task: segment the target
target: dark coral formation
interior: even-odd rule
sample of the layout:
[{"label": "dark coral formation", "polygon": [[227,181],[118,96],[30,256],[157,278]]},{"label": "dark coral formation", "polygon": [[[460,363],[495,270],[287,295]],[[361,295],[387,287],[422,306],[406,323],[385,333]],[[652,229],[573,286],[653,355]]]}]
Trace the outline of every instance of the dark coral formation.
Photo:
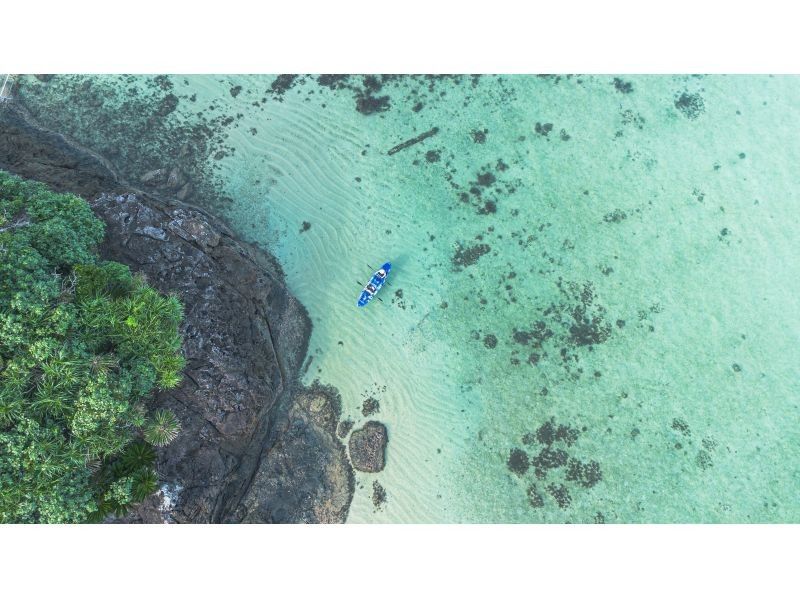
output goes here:
[{"label": "dark coral formation", "polygon": [[515,343],[526,346],[530,344],[535,348],[540,349],[545,341],[552,337],[554,333],[543,320],[534,322],[529,330],[521,330],[514,328],[512,336]]},{"label": "dark coral formation", "polygon": [[380,411],[380,405],[377,399],[373,398],[367,398],[362,404],[362,414],[364,417],[368,417]]},{"label": "dark coral formation", "polygon": [[627,218],[627,213],[620,209],[615,209],[615,210],[604,215],[603,220],[608,223],[617,223],[621,222]]},{"label": "dark coral formation", "polygon": [[631,82],[625,81],[620,78],[616,77],[613,80],[613,84],[616,90],[621,93],[626,94],[630,94],[633,90],[633,86]]},{"label": "dark coral formation", "polygon": [[587,282],[580,285],[572,283],[561,287],[564,294],[573,299],[574,303],[566,310],[573,320],[569,325],[570,339],[575,346],[590,346],[605,342],[609,337],[612,327],[606,322],[605,315],[606,310],[603,306],[596,304],[595,299],[594,287],[591,283]]},{"label": "dark coral formation", "polygon": [[517,448],[511,450],[507,463],[508,468],[514,473],[520,476],[524,475],[529,470],[529,459],[526,452]]},{"label": "dark coral formation", "polygon": [[[454,86],[458,86],[469,80],[476,86],[480,76],[452,75],[418,75],[408,74],[404,75],[382,74],[356,75],[339,75],[323,74],[316,78],[317,84],[334,92],[345,92],[351,94],[355,101],[357,111],[365,115],[371,115],[391,109],[394,104],[405,103],[413,113],[419,113],[424,106],[423,100],[438,100],[446,95],[447,90],[440,90],[439,86],[445,83]],[[413,80],[417,85],[409,89],[403,84]],[[469,104],[469,98],[466,98],[465,105]]]},{"label": "dark coral formation", "polygon": [[546,478],[549,470],[559,468],[565,465],[568,459],[568,454],[564,450],[559,448],[553,449],[547,446],[540,450],[539,454],[532,461],[536,477],[540,479]]},{"label": "dark coral formation", "polygon": [[564,300],[539,309],[543,317],[525,327],[519,326],[512,329],[512,339],[517,345],[534,348],[527,360],[530,365],[535,366],[543,359],[551,355],[549,350],[554,346],[558,347],[558,355],[565,370],[571,378],[576,379],[583,373],[582,367],[574,367],[579,360],[579,351],[592,351],[595,346],[603,343],[610,337],[612,329],[611,324],[607,321],[605,308],[597,303],[593,285],[589,282],[582,283],[566,282],[559,279],[556,284]]},{"label": "dark coral formation", "polygon": [[566,480],[576,482],[587,489],[592,487],[602,480],[602,474],[599,463],[591,459],[588,463],[584,463],[577,459],[570,458],[567,467]]},{"label": "dark coral formation", "polygon": [[671,424],[671,428],[679,432],[686,437],[691,437],[691,431],[689,426],[686,421],[681,418],[674,418]]},{"label": "dark coral formation", "polygon": [[[577,428],[566,424],[559,424],[552,418],[545,422],[534,432],[527,432],[522,437],[522,444],[528,446],[538,443],[541,449],[533,458],[529,458],[528,453],[520,448],[512,448],[507,464],[509,469],[522,478],[532,467],[535,478],[546,485],[545,489],[561,509],[568,509],[572,502],[571,489],[590,489],[603,479],[600,464],[594,460],[584,462],[570,454],[570,449],[578,440],[580,432]],[[532,508],[542,508],[545,504],[545,498],[539,491],[537,486],[534,482],[527,489],[528,498]]]},{"label": "dark coral formation", "polygon": [[551,484],[546,487],[548,492],[554,499],[559,507],[563,509],[567,509],[571,505],[572,499],[568,488],[563,484]]},{"label": "dark coral formation", "polygon": [[543,507],[545,503],[544,498],[540,493],[537,488],[535,484],[528,487],[527,492],[529,502],[532,508],[538,509]]},{"label": "dark coral formation", "polygon": [[[682,418],[674,418],[670,424],[670,428],[682,436],[675,436],[675,439],[681,438],[682,441],[673,443],[674,448],[688,455],[690,450],[699,446],[693,438],[692,432],[688,423]],[[713,455],[717,448],[718,444],[714,438],[707,436],[700,440],[699,447],[694,458],[694,463],[699,469],[704,471],[709,469],[714,466]]]},{"label": "dark coral formation", "polygon": [[380,509],[385,503],[387,499],[386,491],[382,485],[376,480],[373,483],[372,502],[376,509]]},{"label": "dark coral formation", "polygon": [[294,74],[281,74],[272,83],[269,91],[280,100],[284,94],[291,89],[298,80],[298,75]]},{"label": "dark coral formation", "polygon": [[388,110],[391,106],[389,95],[380,96],[376,95],[382,88],[386,81],[390,80],[390,76],[367,75],[361,77],[361,85],[355,84],[356,76],[348,75],[321,75],[317,77],[317,84],[333,91],[346,90],[353,92],[356,102],[355,106],[357,111],[365,115],[370,115]]},{"label": "dark coral formation", "polygon": [[537,428],[536,434],[536,438],[540,444],[549,446],[556,442],[563,442],[568,447],[573,445],[577,440],[580,433],[577,429],[565,424],[560,424],[556,425],[555,420],[552,418]]},{"label": "dark coral formation", "polygon": [[321,86],[326,87],[332,90],[336,90],[345,87],[351,75],[341,74],[322,74],[317,77],[317,83]]},{"label": "dark coral formation", "polygon": [[696,462],[699,467],[704,470],[709,468],[713,466],[713,461],[710,452],[706,450],[702,449],[696,454]]},{"label": "dark coral formation", "polygon": [[473,265],[484,255],[490,252],[492,248],[487,244],[481,243],[463,246],[465,245],[458,244],[457,248],[451,260],[454,271],[459,271],[469,266]]},{"label": "dark coral formation", "polygon": [[488,131],[489,130],[484,128],[483,130],[472,130],[471,135],[474,143],[481,144],[485,143]]},{"label": "dark coral formation", "polygon": [[705,104],[702,96],[698,93],[689,93],[685,91],[677,96],[674,102],[675,107],[687,118],[693,120],[698,118],[705,110]]},{"label": "dark coral formation", "polygon": [[644,117],[638,113],[634,113],[631,109],[627,109],[621,112],[622,121],[622,125],[633,126],[639,129],[639,130],[643,130],[645,122]]},{"label": "dark coral formation", "polygon": [[460,203],[468,205],[476,209],[476,213],[483,215],[495,213],[502,200],[516,192],[520,184],[519,179],[510,179],[507,173],[510,167],[501,157],[495,161],[484,164],[476,173],[472,179],[461,182],[456,181],[454,176],[456,172],[449,161],[444,165],[446,169],[445,178],[456,192]]}]

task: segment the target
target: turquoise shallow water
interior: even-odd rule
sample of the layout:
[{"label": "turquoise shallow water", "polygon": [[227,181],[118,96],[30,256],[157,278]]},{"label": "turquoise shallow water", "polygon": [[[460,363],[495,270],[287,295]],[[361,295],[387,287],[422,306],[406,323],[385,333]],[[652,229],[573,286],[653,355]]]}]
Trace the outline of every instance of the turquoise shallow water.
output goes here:
[{"label": "turquoise shallow water", "polygon": [[[307,306],[314,324],[305,379],[332,384],[343,393],[343,416],[359,424],[373,417],[387,423],[390,436],[386,469],[378,475],[359,474],[350,522],[800,522],[800,436],[798,426],[800,307],[798,278],[800,77],[691,76],[411,78],[333,81],[314,77],[275,80],[274,76],[89,77],[22,80],[18,96],[46,123],[113,157],[131,179],[188,154],[200,156],[218,193],[211,208],[225,216],[241,235],[271,250],[283,264],[291,290]],[[354,300],[373,263],[393,261],[392,286],[382,291],[384,302],[358,311]],[[437,134],[389,156],[386,150],[435,127]],[[378,508],[371,502],[374,479],[386,489],[387,502]],[[368,397],[378,400],[380,412],[365,417],[361,406]],[[182,143],[188,129],[201,123],[208,127]],[[163,132],[154,131],[150,109],[160,115]],[[135,143],[124,134],[132,128],[142,132]]]}]

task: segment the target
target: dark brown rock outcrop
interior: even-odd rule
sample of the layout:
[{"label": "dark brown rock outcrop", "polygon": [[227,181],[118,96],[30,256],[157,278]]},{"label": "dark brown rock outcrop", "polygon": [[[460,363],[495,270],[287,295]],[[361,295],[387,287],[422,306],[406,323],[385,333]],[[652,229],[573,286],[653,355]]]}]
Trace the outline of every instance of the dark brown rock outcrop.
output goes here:
[{"label": "dark brown rock outcrop", "polygon": [[58,191],[75,193],[87,199],[107,228],[101,256],[127,264],[162,292],[176,294],[184,304],[183,351],[187,361],[184,380],[178,388],[158,394],[150,405],[174,410],[183,428],[176,441],[158,452],[158,468],[162,484],[161,492],[141,505],[126,521],[153,522],[341,522],[345,519],[353,491],[353,479],[344,448],[335,433],[339,415],[339,399],[334,389],[320,387],[304,388],[298,383],[299,369],[306,352],[311,323],[302,305],[287,291],[279,265],[270,255],[237,239],[224,223],[202,210],[172,198],[152,197],[121,180],[111,163],[59,135],[39,128],[24,111],[10,103],[0,105],[0,168],[48,184]]},{"label": "dark brown rock outcrop", "polygon": [[386,427],[382,423],[375,421],[369,421],[363,427],[352,432],[348,443],[350,457],[353,467],[361,471],[373,473],[382,471],[385,464],[385,450],[388,439]]},{"label": "dark brown rock outcrop", "polygon": [[235,520],[245,522],[308,522],[331,523],[343,521],[346,516],[354,489],[353,472],[347,460],[345,448],[335,435],[340,413],[340,398],[335,389],[316,384],[295,394],[288,415],[277,426],[276,441],[264,455],[259,467],[235,514]]}]

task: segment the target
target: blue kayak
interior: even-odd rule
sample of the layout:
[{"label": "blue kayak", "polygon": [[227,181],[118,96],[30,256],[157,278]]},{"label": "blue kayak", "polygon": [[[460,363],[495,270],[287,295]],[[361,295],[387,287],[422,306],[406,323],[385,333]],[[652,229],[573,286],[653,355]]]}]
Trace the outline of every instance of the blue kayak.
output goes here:
[{"label": "blue kayak", "polygon": [[382,287],[386,281],[392,265],[386,261],[371,277],[369,281],[362,291],[358,300],[357,305],[358,307],[362,307],[366,306]]}]

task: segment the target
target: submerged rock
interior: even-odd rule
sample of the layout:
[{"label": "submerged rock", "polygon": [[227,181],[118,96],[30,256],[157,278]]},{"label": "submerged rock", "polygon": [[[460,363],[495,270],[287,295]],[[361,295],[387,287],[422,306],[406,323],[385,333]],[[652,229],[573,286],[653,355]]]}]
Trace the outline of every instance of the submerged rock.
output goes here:
[{"label": "submerged rock", "polygon": [[364,417],[368,417],[380,411],[380,405],[378,401],[374,398],[367,398],[362,404],[362,414]]},{"label": "submerged rock", "polygon": [[511,450],[507,463],[508,469],[520,476],[524,475],[528,470],[530,465],[528,456],[526,452],[518,448],[515,448]]},{"label": "submerged rock", "polygon": [[387,495],[385,490],[383,486],[376,480],[373,483],[372,501],[374,506],[378,509],[380,509],[387,499]]},{"label": "submerged rock", "polygon": [[491,248],[488,244],[482,243],[464,246],[459,243],[451,260],[454,271],[460,271],[467,267],[476,263],[480,257],[490,252]]},{"label": "submerged rock", "polygon": [[686,91],[676,96],[674,103],[675,107],[687,118],[691,120],[697,119],[705,110],[705,104],[702,96],[698,93],[689,93]]},{"label": "submerged rock", "polygon": [[354,468],[364,472],[376,473],[383,470],[385,463],[385,450],[388,439],[386,427],[382,423],[375,421],[369,421],[363,427],[352,432],[348,443],[350,458]]}]

